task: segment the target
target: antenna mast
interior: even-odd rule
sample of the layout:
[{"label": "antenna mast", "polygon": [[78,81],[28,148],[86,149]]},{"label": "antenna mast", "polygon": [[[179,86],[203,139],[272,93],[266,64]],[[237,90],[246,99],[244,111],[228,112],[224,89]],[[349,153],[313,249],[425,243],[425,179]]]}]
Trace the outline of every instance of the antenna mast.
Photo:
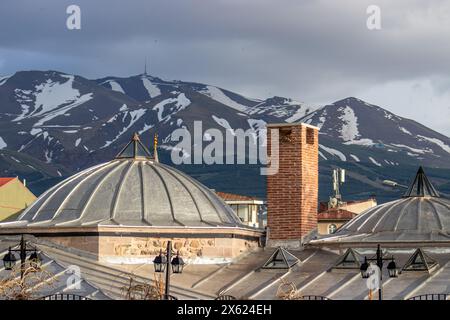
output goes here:
[{"label": "antenna mast", "polygon": [[330,196],[329,207],[333,208],[338,206],[343,203],[342,200],[342,196],[340,192],[340,188],[341,184],[345,183],[345,169],[337,168],[332,171],[333,190],[334,194],[331,198]]},{"label": "antenna mast", "polygon": [[145,56],[144,74],[145,75],[147,75],[147,59]]}]

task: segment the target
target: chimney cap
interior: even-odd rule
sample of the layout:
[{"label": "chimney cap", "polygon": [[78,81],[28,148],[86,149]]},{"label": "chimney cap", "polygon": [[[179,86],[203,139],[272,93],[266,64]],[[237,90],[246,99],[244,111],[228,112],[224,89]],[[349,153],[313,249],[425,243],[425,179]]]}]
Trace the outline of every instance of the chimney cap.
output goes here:
[{"label": "chimney cap", "polygon": [[320,128],[316,126],[310,124],[299,122],[295,123],[268,123],[266,127],[269,128],[273,128],[290,127],[301,126],[308,127],[314,129],[320,130]]}]

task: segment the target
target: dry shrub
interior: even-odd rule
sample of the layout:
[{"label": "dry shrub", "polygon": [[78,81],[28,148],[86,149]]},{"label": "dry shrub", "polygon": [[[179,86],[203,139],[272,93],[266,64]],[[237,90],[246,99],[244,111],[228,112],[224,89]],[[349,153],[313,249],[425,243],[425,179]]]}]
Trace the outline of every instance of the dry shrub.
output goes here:
[{"label": "dry shrub", "polygon": [[137,282],[132,275],[130,279],[129,285],[122,288],[123,295],[126,300],[160,300],[164,295],[164,283],[161,278],[161,275],[157,276],[155,273],[155,278],[153,282],[148,283]]},{"label": "dry shrub", "polygon": [[276,296],[281,299],[284,300],[299,300],[301,299],[301,295],[300,293],[293,282],[287,282],[286,280],[282,279],[277,291]]},{"label": "dry shrub", "polygon": [[23,278],[21,278],[21,267],[19,263],[10,271],[7,277],[0,280],[0,299],[7,300],[33,300],[39,298],[38,292],[44,287],[49,287],[53,285],[55,281],[53,274],[46,271],[39,267],[30,265],[25,267]]}]

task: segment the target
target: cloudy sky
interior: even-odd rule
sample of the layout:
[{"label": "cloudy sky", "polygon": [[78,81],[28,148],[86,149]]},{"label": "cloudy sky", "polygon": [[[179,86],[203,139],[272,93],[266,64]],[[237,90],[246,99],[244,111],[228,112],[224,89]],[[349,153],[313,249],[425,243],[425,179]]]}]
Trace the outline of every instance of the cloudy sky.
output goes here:
[{"label": "cloudy sky", "polygon": [[[0,5],[0,75],[8,75],[19,70],[52,69],[94,78],[108,75],[125,76],[143,73],[144,58],[148,59],[149,73],[167,79],[187,80],[216,85],[251,97],[266,98],[275,95],[288,97],[311,104],[329,103],[351,95],[379,105],[401,116],[412,118],[450,137],[450,0],[398,0],[392,1],[370,0],[174,0],[82,0],[1,0]],[[67,8],[71,3],[81,7],[81,30],[68,30],[66,26]],[[381,8],[381,30],[367,29],[367,7],[373,3]]]}]

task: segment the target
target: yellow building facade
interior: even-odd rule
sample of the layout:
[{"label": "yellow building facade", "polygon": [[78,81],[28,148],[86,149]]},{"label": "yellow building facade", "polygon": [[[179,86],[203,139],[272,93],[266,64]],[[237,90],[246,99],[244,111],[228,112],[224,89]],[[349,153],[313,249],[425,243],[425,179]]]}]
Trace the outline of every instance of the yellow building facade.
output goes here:
[{"label": "yellow building facade", "polygon": [[13,177],[9,178],[0,178],[0,221],[8,220],[12,219],[16,217],[26,208],[35,201],[36,197],[17,177]]}]

